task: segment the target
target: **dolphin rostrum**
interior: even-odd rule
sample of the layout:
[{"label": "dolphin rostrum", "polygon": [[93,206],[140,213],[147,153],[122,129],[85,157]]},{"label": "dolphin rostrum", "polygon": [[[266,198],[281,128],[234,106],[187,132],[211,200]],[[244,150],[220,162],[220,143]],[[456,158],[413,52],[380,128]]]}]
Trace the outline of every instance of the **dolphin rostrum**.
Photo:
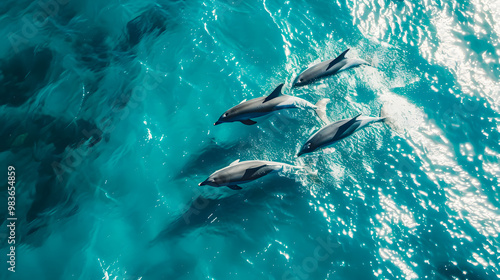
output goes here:
[{"label": "dolphin rostrum", "polygon": [[337,74],[338,73],[364,64],[369,65],[369,63],[364,60],[360,59],[346,58],[345,56],[349,49],[347,49],[340,55],[336,58],[321,62],[313,65],[308,68],[300,74],[295,80],[292,87],[297,87],[306,85],[311,83],[323,77]]},{"label": "dolphin rostrum", "polygon": [[234,190],[242,189],[239,184],[247,183],[262,177],[268,174],[285,170],[288,170],[292,168],[300,168],[288,164],[276,162],[255,160],[243,161],[236,160],[228,166],[214,172],[204,181],[198,184],[199,186],[208,185],[216,187],[226,186]]},{"label": "dolphin rostrum", "polygon": [[286,95],[281,93],[284,84],[280,84],[268,97],[261,97],[242,102],[226,111],[218,120],[214,125],[217,125],[226,122],[241,122],[247,125],[252,125],[256,123],[253,118],[261,117],[278,110],[296,108],[309,108],[314,109],[317,114],[323,121],[327,122],[326,113],[326,105],[330,100],[326,98],[319,101],[314,105],[306,100],[297,97]]},{"label": "dolphin rostrum", "polygon": [[351,135],[355,132],[365,127],[370,124],[375,122],[384,121],[387,117],[370,117],[362,116],[359,114],[353,118],[346,119],[335,122],[328,125],[322,128],[310,137],[301,148],[297,155],[298,156],[316,151],[316,150],[333,144],[342,139],[347,137]]}]

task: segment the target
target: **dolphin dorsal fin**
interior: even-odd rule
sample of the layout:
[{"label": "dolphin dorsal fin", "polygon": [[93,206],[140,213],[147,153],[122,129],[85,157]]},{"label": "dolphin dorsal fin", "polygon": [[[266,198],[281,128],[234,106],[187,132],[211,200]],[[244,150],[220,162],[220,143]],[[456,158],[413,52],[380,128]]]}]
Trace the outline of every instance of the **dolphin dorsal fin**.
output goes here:
[{"label": "dolphin dorsal fin", "polygon": [[266,102],[275,98],[281,95],[281,91],[283,86],[284,86],[283,82],[282,84],[278,85],[274,91],[268,96],[265,98],[264,102]]},{"label": "dolphin dorsal fin", "polygon": [[231,166],[236,164],[240,162],[240,159],[238,159],[234,161],[229,165]]},{"label": "dolphin dorsal fin", "polygon": [[360,113],[353,118],[352,119],[354,120],[361,116],[363,114],[361,113]]},{"label": "dolphin dorsal fin", "polygon": [[247,101],[247,99],[245,99],[238,104],[241,104]]},{"label": "dolphin dorsal fin", "polygon": [[352,124],[356,122],[357,118],[362,115],[360,112],[359,114],[352,118],[347,120],[342,126],[343,127],[348,127],[352,125]]},{"label": "dolphin dorsal fin", "polygon": [[339,62],[343,59],[344,59],[344,58],[346,54],[350,49],[348,49],[346,50],[336,58],[332,61],[329,64],[326,70],[328,70],[334,65]]},{"label": "dolphin dorsal fin", "polygon": [[341,125],[338,129],[336,134],[334,136],[341,135],[347,130],[355,123],[357,118],[362,115],[361,114],[361,113],[350,119],[346,119],[346,122]]}]

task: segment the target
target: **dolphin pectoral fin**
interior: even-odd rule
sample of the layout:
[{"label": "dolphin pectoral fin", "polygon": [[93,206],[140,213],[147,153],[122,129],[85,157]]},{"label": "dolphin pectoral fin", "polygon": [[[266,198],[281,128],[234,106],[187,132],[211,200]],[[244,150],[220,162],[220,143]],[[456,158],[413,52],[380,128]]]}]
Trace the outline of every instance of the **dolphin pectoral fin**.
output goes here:
[{"label": "dolphin pectoral fin", "polygon": [[327,71],[333,66],[339,62],[343,59],[344,59],[344,58],[346,54],[350,49],[348,49],[346,50],[336,58],[332,61],[329,64],[326,70]]},{"label": "dolphin pectoral fin", "polygon": [[239,121],[242,123],[246,125],[253,125],[257,123],[257,122],[254,121],[250,119],[245,120]]},{"label": "dolphin pectoral fin", "polygon": [[278,85],[274,91],[268,96],[265,98],[264,103],[281,95],[282,87],[284,86],[283,82],[282,84]]},{"label": "dolphin pectoral fin", "polygon": [[233,190],[240,190],[243,188],[237,185],[228,185],[227,187]]}]

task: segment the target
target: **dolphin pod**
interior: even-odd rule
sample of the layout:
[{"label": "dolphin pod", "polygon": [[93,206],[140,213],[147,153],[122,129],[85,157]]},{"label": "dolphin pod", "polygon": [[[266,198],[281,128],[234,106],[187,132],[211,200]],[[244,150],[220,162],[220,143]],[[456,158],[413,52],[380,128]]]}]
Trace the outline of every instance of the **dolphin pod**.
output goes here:
[{"label": "dolphin pod", "polygon": [[266,97],[255,98],[247,101],[245,100],[239,104],[231,108],[221,115],[217,122],[213,123],[216,125],[227,122],[242,122],[243,124],[250,125],[256,124],[256,121],[252,120],[252,119],[264,116],[278,110],[298,108],[307,109],[314,109],[320,119],[327,122],[326,115],[326,104],[331,100],[327,99],[322,99],[314,105],[306,100],[293,96],[282,94],[282,89],[285,84],[280,84],[271,94]]},{"label": "dolphin pod", "polygon": [[[338,121],[330,124],[326,116],[326,105],[330,100],[326,98],[319,100],[315,105],[303,99],[282,93],[283,84],[279,84],[268,96],[259,97],[249,100],[245,100],[223,113],[214,125],[231,122],[240,122],[246,125],[252,125],[257,123],[254,119],[267,115],[279,110],[299,108],[304,109],[313,109],[321,120],[327,124],[307,139],[299,151],[297,157],[331,145],[351,135],[357,131],[373,123],[386,121],[386,116],[370,117],[358,115],[354,117]],[[238,185],[250,182],[270,174],[292,168],[303,168],[284,163],[256,160],[242,161],[236,160],[228,166],[214,172],[205,180],[198,185],[201,186],[206,185],[216,187],[225,186],[233,190],[243,189]],[[304,86],[314,82],[324,77],[334,75],[340,72],[362,65],[369,65],[369,63],[361,59],[345,58],[349,48],[336,58],[314,64],[298,75],[292,84],[292,88]]]}]

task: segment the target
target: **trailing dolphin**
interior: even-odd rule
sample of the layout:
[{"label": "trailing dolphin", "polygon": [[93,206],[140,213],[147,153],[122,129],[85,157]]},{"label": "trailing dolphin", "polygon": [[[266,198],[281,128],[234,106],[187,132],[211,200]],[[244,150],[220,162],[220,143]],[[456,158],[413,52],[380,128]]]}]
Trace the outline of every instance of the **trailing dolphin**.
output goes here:
[{"label": "trailing dolphin", "polygon": [[340,55],[336,58],[321,62],[313,65],[308,68],[300,74],[295,80],[292,87],[297,87],[306,85],[326,76],[334,75],[338,73],[364,64],[369,65],[369,63],[364,60],[360,59],[346,58],[345,56],[349,49],[347,49]]},{"label": "trailing dolphin", "polygon": [[238,159],[228,166],[217,171],[212,174],[204,181],[199,184],[199,186],[208,185],[216,187],[226,186],[234,190],[242,189],[239,184],[247,183],[262,177],[268,174],[281,171],[291,168],[299,168],[297,167],[283,163],[267,161],[253,160],[240,162]]},{"label": "trailing dolphin", "polygon": [[355,132],[365,127],[370,124],[376,122],[383,121],[387,118],[385,116],[377,117],[370,117],[362,116],[359,114],[353,118],[346,119],[335,122],[328,125],[322,128],[310,137],[301,148],[297,155],[298,156],[316,151],[316,150],[333,144],[340,140],[345,138],[351,135]]},{"label": "trailing dolphin", "polygon": [[284,84],[280,84],[268,97],[261,97],[242,102],[226,111],[218,120],[214,125],[217,125],[226,122],[234,122],[238,121],[248,125],[252,125],[256,123],[253,118],[261,117],[275,111],[284,109],[301,108],[305,109],[306,108],[314,109],[317,114],[323,121],[327,122],[326,115],[326,105],[330,100],[325,98],[318,101],[315,105],[303,99],[296,97],[282,94],[281,92]]}]

